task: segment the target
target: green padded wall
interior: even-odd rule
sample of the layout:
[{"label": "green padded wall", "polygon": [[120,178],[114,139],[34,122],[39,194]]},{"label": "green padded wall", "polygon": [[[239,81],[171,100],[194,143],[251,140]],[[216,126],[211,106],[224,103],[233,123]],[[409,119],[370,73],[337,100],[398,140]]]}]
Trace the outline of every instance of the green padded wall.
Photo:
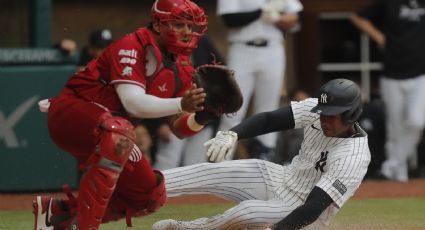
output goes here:
[{"label": "green padded wall", "polygon": [[20,65],[18,66],[0,66],[0,83],[1,87],[0,96],[0,192],[33,191],[45,191],[60,190],[63,184],[68,183],[71,187],[75,188],[78,182],[78,166],[74,158],[58,149],[50,140],[47,129],[47,114],[39,111],[37,104],[39,100],[57,95],[68,78],[76,69],[76,65]]}]

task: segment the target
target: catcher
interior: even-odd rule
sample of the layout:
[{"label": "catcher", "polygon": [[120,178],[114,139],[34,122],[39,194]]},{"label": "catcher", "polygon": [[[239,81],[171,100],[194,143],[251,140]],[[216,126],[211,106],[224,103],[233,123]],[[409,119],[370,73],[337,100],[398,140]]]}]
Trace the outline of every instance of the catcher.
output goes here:
[{"label": "catcher", "polygon": [[[98,229],[101,223],[120,219],[126,217],[127,225],[131,226],[131,217],[142,216],[155,212],[164,204],[166,197],[163,175],[159,171],[154,171],[136,144],[134,128],[131,122],[133,119],[166,117],[175,135],[181,138],[193,135],[200,131],[205,124],[220,117],[224,113],[234,113],[240,108],[242,101],[239,89],[234,83],[232,71],[222,66],[202,66],[195,72],[188,57],[207,28],[207,17],[199,6],[189,0],[157,0],[153,5],[151,12],[152,20],[149,26],[141,28],[109,45],[103,52],[100,57],[89,62],[83,71],[77,73],[70,78],[62,91],[57,97],[40,102],[40,109],[48,113],[48,128],[51,138],[56,145],[77,159],[83,172],[79,187],[78,197],[73,196],[69,188],[65,187],[69,200],[62,200],[46,196],[37,196],[34,201],[35,229],[74,229],[87,230]],[[235,92],[234,101],[209,92],[209,88],[206,84],[218,84],[210,87],[220,92],[222,83],[231,85],[224,85],[223,89]],[[216,77],[219,81],[209,79]]]}]

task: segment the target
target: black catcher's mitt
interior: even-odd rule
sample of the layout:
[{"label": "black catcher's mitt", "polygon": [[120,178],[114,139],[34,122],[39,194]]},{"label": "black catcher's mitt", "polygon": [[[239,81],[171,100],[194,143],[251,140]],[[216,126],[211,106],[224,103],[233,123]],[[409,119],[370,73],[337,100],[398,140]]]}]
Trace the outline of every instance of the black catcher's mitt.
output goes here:
[{"label": "black catcher's mitt", "polygon": [[204,88],[206,94],[206,98],[204,104],[204,110],[196,113],[195,119],[201,124],[206,124],[219,118],[223,114],[231,114],[237,112],[241,107],[244,100],[239,87],[234,78],[234,71],[223,65],[209,64],[207,65],[203,65],[197,68],[194,77],[194,82],[199,87]]}]

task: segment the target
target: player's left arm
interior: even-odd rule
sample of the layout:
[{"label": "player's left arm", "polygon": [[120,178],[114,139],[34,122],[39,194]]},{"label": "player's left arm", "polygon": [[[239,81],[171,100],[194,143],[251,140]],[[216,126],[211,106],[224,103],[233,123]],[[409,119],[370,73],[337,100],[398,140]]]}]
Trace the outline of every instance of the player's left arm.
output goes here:
[{"label": "player's left arm", "polygon": [[316,185],[308,196],[304,204],[300,206],[293,211],[287,216],[275,225],[274,229],[279,230],[291,230],[300,229],[314,222],[333,202],[332,198],[323,190]]}]

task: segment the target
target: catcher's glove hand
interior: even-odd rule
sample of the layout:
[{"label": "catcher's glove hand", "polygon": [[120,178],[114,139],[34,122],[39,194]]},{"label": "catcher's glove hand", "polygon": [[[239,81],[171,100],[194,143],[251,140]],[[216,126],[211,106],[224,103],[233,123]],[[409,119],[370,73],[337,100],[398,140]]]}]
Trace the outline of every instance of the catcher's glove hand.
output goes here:
[{"label": "catcher's glove hand", "polygon": [[195,119],[199,124],[204,125],[219,118],[223,114],[231,114],[237,112],[243,104],[243,97],[239,87],[234,78],[234,71],[225,66],[212,64],[213,65],[204,65],[197,68],[193,78],[194,83],[196,83],[197,87],[204,88],[204,92],[207,94],[204,102],[204,110],[202,111],[196,112]]}]

